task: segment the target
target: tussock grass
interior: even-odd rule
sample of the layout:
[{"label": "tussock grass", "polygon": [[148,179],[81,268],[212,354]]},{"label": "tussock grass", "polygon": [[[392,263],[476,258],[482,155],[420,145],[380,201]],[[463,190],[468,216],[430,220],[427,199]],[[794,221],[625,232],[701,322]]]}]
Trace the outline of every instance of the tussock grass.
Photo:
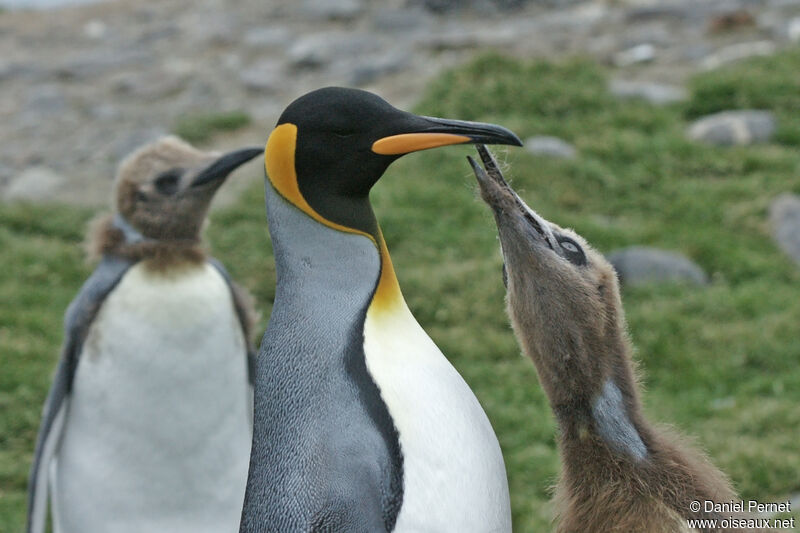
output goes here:
[{"label": "tussock grass", "polygon": [[[791,136],[782,135],[773,144],[726,149],[693,144],[683,136],[689,117],[731,107],[773,108],[789,131],[793,96],[774,87],[792,87],[800,70],[800,54],[792,51],[703,75],[692,81],[692,101],[660,109],[642,102],[614,100],[607,92],[604,69],[586,61],[524,63],[490,54],[442,76],[429,87],[417,110],[425,114],[502,123],[524,136],[538,134],[557,135],[575,144],[581,156],[571,162],[535,157],[517,149],[499,150],[514,184],[528,202],[550,220],[574,228],[602,252],[638,243],[685,252],[710,273],[714,282],[707,288],[667,285],[629,289],[623,295],[630,328],[645,377],[647,413],[655,420],[672,424],[693,437],[732,478],[743,497],[769,502],[800,490],[800,295],[800,270],[772,244],[766,221],[766,206],[775,195],[787,190],[800,193],[800,158]],[[372,195],[406,297],[417,318],[474,389],[492,421],[505,455],[512,497],[515,531],[548,531],[551,518],[550,488],[559,471],[554,422],[531,363],[521,357],[505,316],[498,246],[489,210],[476,199],[472,175],[464,158],[472,148],[456,147],[410,155],[394,164]],[[24,513],[26,476],[40,411],[58,351],[64,309],[92,268],[83,262],[79,245],[89,212],[67,207],[0,206],[0,247],[6,254],[0,277],[0,354],[0,531],[20,531]],[[275,275],[263,209],[263,190],[256,186],[231,207],[215,212],[208,235],[216,256],[255,294],[266,322],[274,292]]]},{"label": "tussock grass", "polygon": [[220,132],[234,131],[249,125],[251,121],[250,115],[244,111],[234,110],[235,111],[190,114],[179,117],[173,128],[174,133],[191,143],[204,143]]}]

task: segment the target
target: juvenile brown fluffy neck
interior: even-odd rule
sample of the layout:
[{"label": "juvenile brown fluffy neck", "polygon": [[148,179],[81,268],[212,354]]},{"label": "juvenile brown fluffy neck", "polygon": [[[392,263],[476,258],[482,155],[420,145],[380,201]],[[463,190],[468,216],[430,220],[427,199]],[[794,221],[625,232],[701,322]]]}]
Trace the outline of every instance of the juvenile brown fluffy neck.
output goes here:
[{"label": "juvenile brown fluffy neck", "polygon": [[161,240],[144,239],[131,243],[123,231],[115,225],[113,215],[103,215],[94,220],[91,224],[87,234],[86,247],[88,256],[91,260],[95,260],[106,254],[113,255],[136,261],[143,261],[148,268],[157,271],[165,271],[177,267],[201,264],[207,259],[207,253],[199,239]]},{"label": "juvenile brown fluffy neck", "polygon": [[[647,425],[641,414],[641,405],[629,345],[614,316],[609,317],[607,326],[578,331],[565,325],[542,328],[532,322],[551,319],[526,307],[534,296],[527,295],[520,299],[509,297],[509,310],[515,331],[525,351],[534,362],[542,384],[559,425],[563,451],[573,451],[579,455],[586,453],[585,446],[593,447],[592,452],[604,451],[609,457],[617,455],[635,463],[647,456],[647,448],[641,434],[647,431]],[[545,340],[536,336],[542,330],[554,333]],[[574,320],[580,321],[580,316],[573,316]]]},{"label": "juvenile brown fluffy neck", "polygon": [[669,431],[652,426],[642,414],[638,381],[621,317],[608,317],[607,324],[593,335],[574,336],[565,328],[562,336],[548,346],[561,353],[543,353],[541,340],[529,333],[542,330],[527,321],[548,319],[532,315],[522,302],[509,296],[509,310],[514,328],[525,352],[532,358],[559,425],[558,442],[563,468],[557,491],[558,532],[596,531],[621,532],[633,531],[666,532],[682,531],[686,517],[710,517],[702,512],[692,513],[688,506],[692,500],[728,501],[734,494],[724,476],[701,453],[697,452]]}]

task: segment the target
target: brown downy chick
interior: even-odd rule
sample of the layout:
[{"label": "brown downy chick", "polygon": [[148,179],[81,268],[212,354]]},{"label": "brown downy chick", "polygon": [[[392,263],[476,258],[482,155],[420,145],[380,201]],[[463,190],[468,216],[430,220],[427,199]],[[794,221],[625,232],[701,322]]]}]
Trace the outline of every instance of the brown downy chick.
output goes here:
[{"label": "brown downy chick", "polygon": [[107,252],[133,260],[146,260],[149,267],[160,270],[183,261],[198,263],[207,257],[201,245],[200,234],[212,199],[219,188],[234,169],[264,152],[262,148],[248,148],[224,154],[201,151],[175,136],[167,136],[140,148],[125,158],[120,165],[116,178],[113,199],[115,215],[102,217],[94,222],[90,231],[87,246],[90,257],[96,258]]},{"label": "brown downy chick", "polygon": [[482,198],[492,209],[499,233],[506,276],[507,308],[515,334],[525,354],[533,360],[542,386],[547,395],[559,427],[558,443],[563,466],[555,497],[557,532],[587,532],[610,533],[690,531],[686,518],[724,518],[717,513],[691,512],[691,501],[728,502],[736,498],[727,478],[702,455],[670,432],[650,424],[643,416],[638,384],[615,272],[610,264],[577,233],[549,222],[528,207],[508,185],[486,147],[477,147],[486,170],[468,157],[477,178]]}]

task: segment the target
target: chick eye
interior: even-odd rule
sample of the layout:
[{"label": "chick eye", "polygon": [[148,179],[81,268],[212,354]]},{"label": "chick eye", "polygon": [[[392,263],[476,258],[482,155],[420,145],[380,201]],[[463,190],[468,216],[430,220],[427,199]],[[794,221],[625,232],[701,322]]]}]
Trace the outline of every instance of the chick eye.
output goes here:
[{"label": "chick eye", "polygon": [[564,250],[574,253],[576,253],[579,251],[576,245],[571,242],[567,241],[561,241],[560,244]]},{"label": "chick eye", "polygon": [[570,238],[568,237],[560,236],[556,238],[558,243],[564,252],[565,259],[578,266],[582,266],[586,264],[586,258],[584,253],[579,244]]},{"label": "chick eye", "polygon": [[154,182],[154,186],[159,193],[165,195],[172,195],[176,193],[179,187],[181,177],[183,173],[182,169],[175,168],[166,171],[158,175]]}]

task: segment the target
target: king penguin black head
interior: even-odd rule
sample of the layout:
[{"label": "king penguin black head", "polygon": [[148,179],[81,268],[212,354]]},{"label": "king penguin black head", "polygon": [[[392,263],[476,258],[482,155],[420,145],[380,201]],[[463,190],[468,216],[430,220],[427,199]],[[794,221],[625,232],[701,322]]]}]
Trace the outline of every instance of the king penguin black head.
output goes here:
[{"label": "king penguin black head", "polygon": [[447,145],[469,143],[521,145],[519,138],[506,128],[490,124],[418,116],[395,108],[377,95],[357,89],[330,87],[313,91],[292,102],[282,114],[267,144],[265,156],[267,174],[274,187],[286,198],[309,214],[320,217],[326,222],[374,234],[376,226],[368,200],[369,191],[393,161],[406,153]]},{"label": "king penguin black head", "polygon": [[115,205],[118,214],[137,231],[147,238],[155,240],[187,240],[197,239],[209,205],[215,193],[231,172],[244,163],[263,153],[261,148],[248,148],[223,154],[200,151],[177,137],[168,136],[142,147],[130,155],[121,163],[116,182]]}]

